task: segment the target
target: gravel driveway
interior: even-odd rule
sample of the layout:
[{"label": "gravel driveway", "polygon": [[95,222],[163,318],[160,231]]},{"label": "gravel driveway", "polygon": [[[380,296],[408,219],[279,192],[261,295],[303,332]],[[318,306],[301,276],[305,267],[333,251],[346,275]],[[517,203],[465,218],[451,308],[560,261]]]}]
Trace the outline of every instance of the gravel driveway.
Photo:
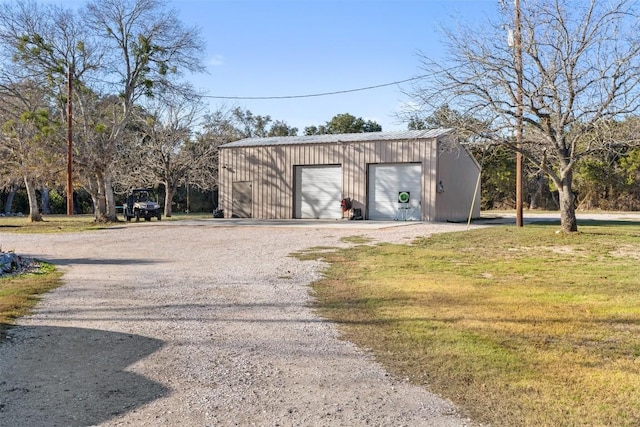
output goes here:
[{"label": "gravel driveway", "polygon": [[341,339],[334,325],[318,317],[310,308],[309,283],[319,278],[323,265],[318,262],[300,262],[288,254],[312,246],[346,246],[339,238],[357,235],[368,236],[376,241],[409,242],[415,237],[437,232],[466,229],[466,225],[413,223],[333,222],[271,222],[210,220],[129,224],[94,232],[46,235],[0,234],[1,249],[49,261],[63,269],[65,285],[46,295],[33,315],[22,319],[0,346],[0,426],[367,426],[458,426],[474,424],[460,415],[451,403],[388,374],[370,355]]}]

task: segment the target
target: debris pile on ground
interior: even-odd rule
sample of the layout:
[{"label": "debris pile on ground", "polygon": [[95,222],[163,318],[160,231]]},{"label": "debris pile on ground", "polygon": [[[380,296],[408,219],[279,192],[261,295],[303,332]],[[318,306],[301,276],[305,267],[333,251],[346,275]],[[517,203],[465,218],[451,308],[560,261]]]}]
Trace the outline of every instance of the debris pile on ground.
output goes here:
[{"label": "debris pile on ground", "polygon": [[9,275],[13,275],[22,273],[27,271],[35,267],[37,267],[33,259],[22,257],[18,255],[13,252],[4,252],[0,250],[0,277]]}]

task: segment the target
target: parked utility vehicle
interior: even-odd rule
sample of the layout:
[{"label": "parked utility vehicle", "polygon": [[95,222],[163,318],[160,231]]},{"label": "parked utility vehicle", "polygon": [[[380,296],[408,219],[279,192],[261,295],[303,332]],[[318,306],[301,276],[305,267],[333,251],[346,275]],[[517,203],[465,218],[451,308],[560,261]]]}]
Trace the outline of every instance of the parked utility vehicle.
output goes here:
[{"label": "parked utility vehicle", "polygon": [[151,190],[145,189],[133,189],[130,192],[123,207],[123,213],[126,220],[129,221],[134,217],[137,222],[143,217],[146,221],[150,221],[152,217],[156,217],[158,221],[161,220],[161,209],[159,204],[155,199]]}]

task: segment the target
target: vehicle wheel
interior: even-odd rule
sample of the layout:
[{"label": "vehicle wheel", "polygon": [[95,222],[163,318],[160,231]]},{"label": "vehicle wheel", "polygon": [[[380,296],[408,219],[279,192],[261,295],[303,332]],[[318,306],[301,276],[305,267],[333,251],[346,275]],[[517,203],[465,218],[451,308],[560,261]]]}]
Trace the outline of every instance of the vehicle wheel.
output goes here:
[{"label": "vehicle wheel", "polygon": [[135,213],[134,211],[134,214],[136,222],[139,222],[140,220],[140,214],[137,210]]},{"label": "vehicle wheel", "polygon": [[157,220],[160,221],[161,221],[161,213],[158,213],[157,216]]},{"label": "vehicle wheel", "polygon": [[145,221],[151,221],[151,216],[145,216]]}]

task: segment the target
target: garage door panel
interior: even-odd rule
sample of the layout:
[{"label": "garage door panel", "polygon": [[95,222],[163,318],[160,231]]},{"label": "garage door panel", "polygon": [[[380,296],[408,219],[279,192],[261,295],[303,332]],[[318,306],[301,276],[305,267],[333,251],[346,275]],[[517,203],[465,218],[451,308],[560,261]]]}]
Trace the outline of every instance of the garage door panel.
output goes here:
[{"label": "garage door panel", "polygon": [[300,166],[296,168],[296,205],[295,218],[333,218],[337,219],[342,217],[342,212],[340,206],[340,202],[342,195],[342,169],[340,166],[333,165],[329,166]]},{"label": "garage door panel", "polygon": [[[422,164],[371,164],[369,168],[369,182],[368,189],[369,201],[368,205],[369,219],[378,220],[387,220],[402,219],[421,220]],[[398,202],[399,192],[409,192],[409,202],[405,204]]]}]

